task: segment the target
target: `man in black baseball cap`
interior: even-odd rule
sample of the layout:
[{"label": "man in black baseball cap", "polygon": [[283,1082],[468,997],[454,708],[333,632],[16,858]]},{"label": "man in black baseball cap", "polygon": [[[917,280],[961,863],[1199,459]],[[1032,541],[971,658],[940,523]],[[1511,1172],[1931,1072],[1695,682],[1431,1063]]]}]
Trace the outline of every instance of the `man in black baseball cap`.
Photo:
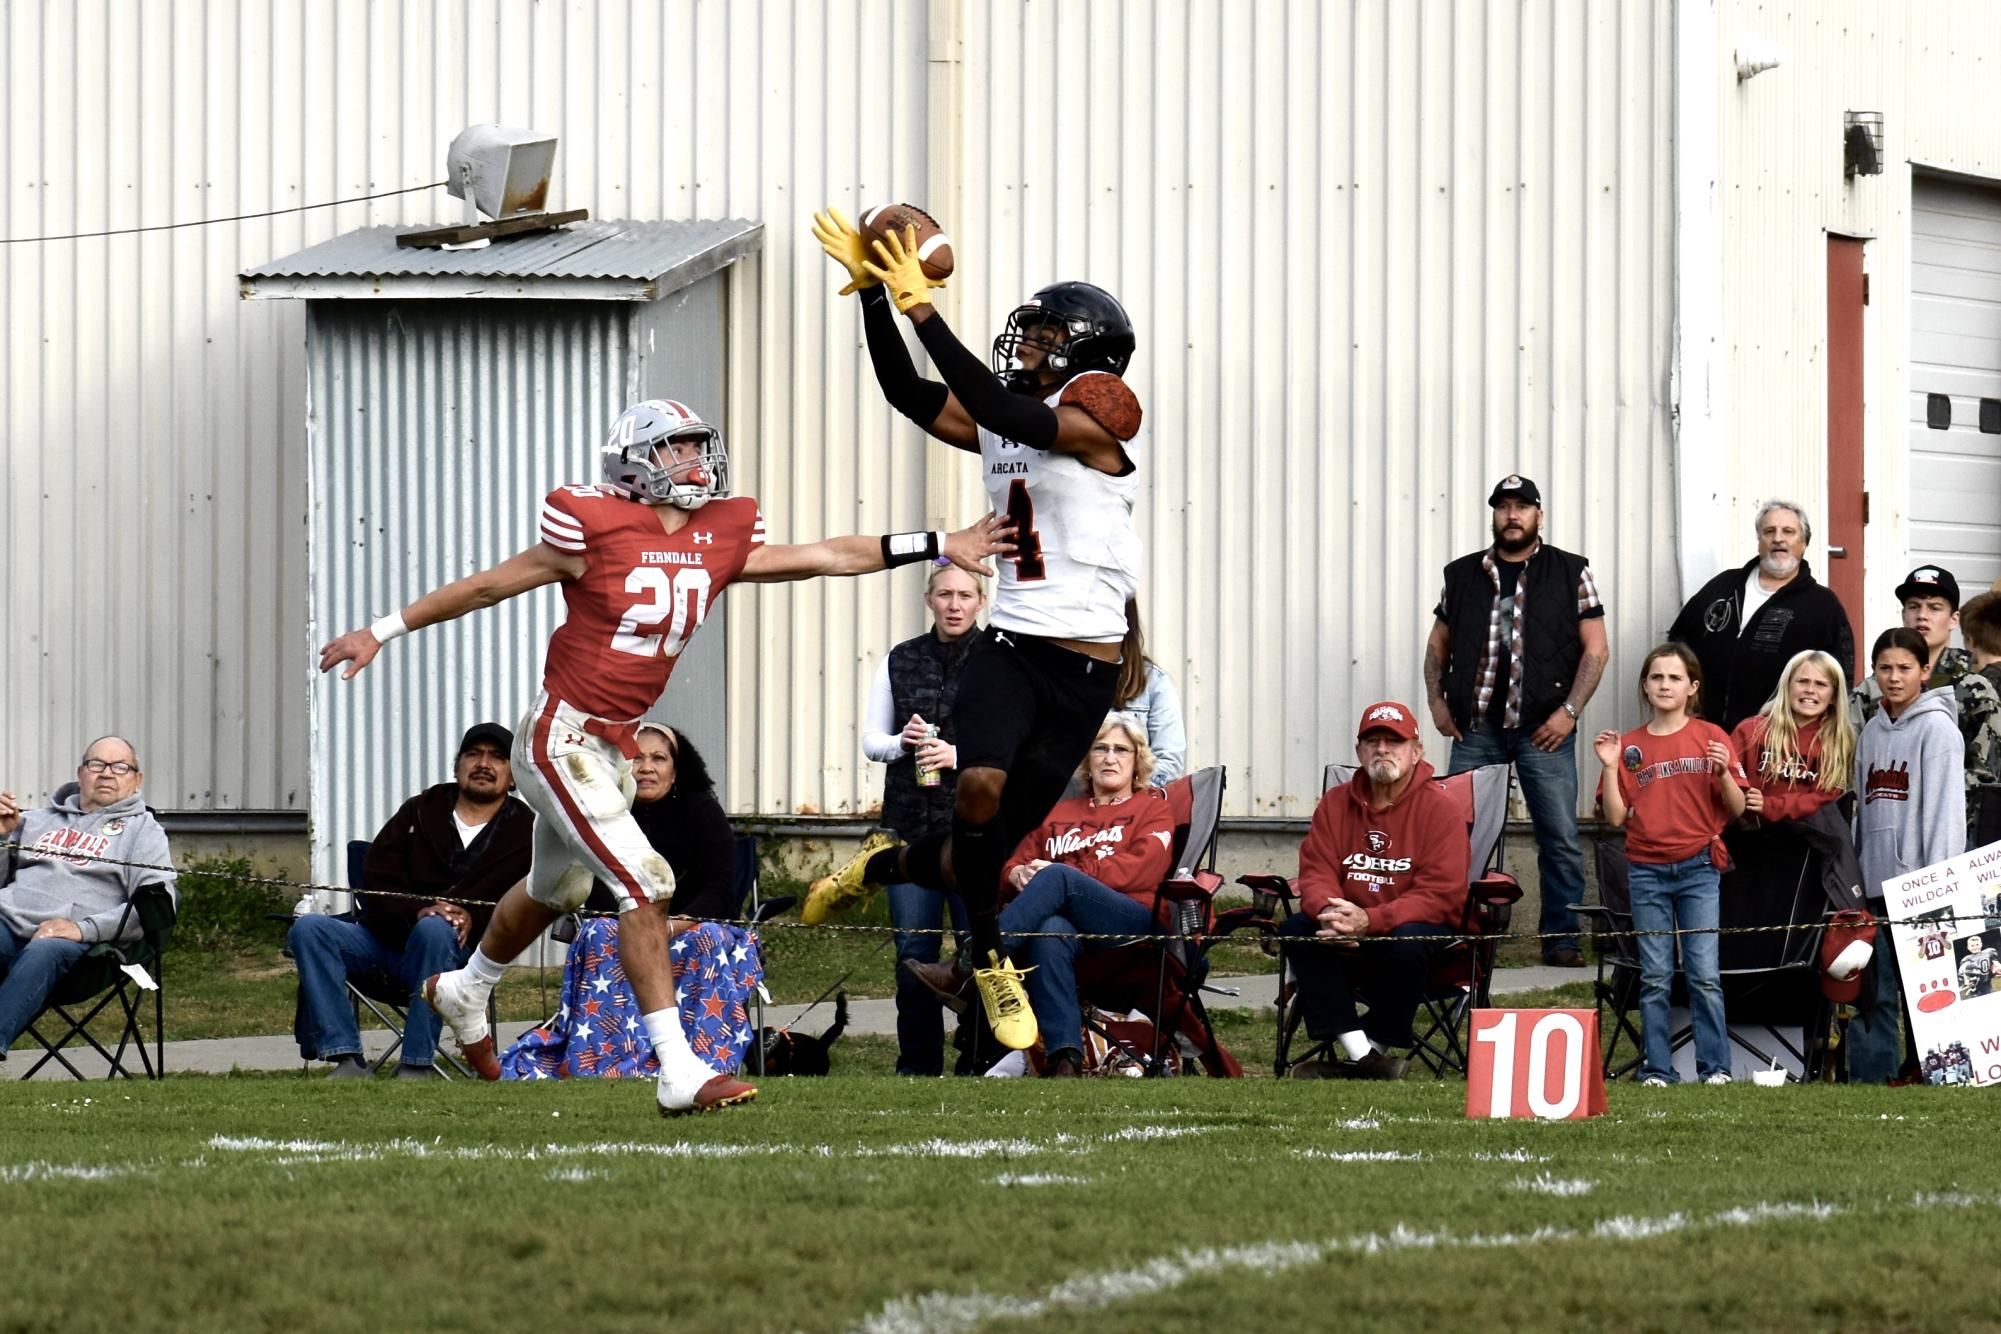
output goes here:
[{"label": "man in black baseball cap", "polygon": [[511,732],[496,722],[479,722],[465,731],[455,757],[453,781],[438,784],[405,801],[368,846],[353,917],[310,914],[296,918],[287,939],[300,975],[300,995],[295,1030],[303,1058],[329,1061],[335,1078],[365,1078],[374,1072],[364,1058],[347,982],[380,999],[392,999],[407,1012],[398,1078],[432,1078],[440,1020],[421,996],[422,982],[434,973],[464,965],[491,920],[492,906],[529,868],[534,815],[526,804],[512,795]]},{"label": "man in black baseball cap", "polygon": [[1452,741],[1448,769],[1454,774],[1491,763],[1512,764],[1519,778],[1537,842],[1544,963],[1581,967],[1584,959],[1576,943],[1577,919],[1568,906],[1584,897],[1584,868],[1576,821],[1578,786],[1574,729],[1610,658],[1604,608],[1586,558],[1542,541],[1543,508],[1539,489],[1531,479],[1511,472],[1492,488],[1489,499],[1492,545],[1448,563],[1423,661],[1428,706],[1433,725]]},{"label": "man in black baseball cap", "polygon": [[1927,689],[1950,685],[1970,670],[1970,657],[1965,650],[1947,647],[1959,620],[1960,589],[1952,572],[1934,564],[1926,564],[1912,569],[1896,589],[1904,626],[1916,631],[1925,639],[1930,655],[1930,673]]}]

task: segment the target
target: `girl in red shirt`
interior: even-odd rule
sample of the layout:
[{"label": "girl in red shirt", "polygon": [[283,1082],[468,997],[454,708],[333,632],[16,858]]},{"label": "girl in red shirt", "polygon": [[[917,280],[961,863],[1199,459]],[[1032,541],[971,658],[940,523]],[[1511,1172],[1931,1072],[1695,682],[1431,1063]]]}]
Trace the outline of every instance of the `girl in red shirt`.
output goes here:
[{"label": "girl in red shirt", "polygon": [[[1641,961],[1642,1085],[1662,1088],[1676,1080],[1671,1061],[1668,1004],[1678,938],[1695,1031],[1697,1074],[1707,1084],[1729,1084],[1729,1052],[1720,979],[1717,928],[1720,908],[1721,829],[1744,809],[1743,772],[1722,729],[1699,718],[1701,665],[1685,645],[1670,643],[1652,649],[1641,666],[1640,696],[1653,712],[1649,722],[1622,735],[1608,730],[1598,734],[1594,747],[1602,766],[1600,796],[1605,818],[1614,827],[1626,827],[1631,907]],[[1689,935],[1648,934],[1681,929]]]},{"label": "girl in red shirt", "polygon": [[1769,821],[1798,819],[1838,799],[1848,788],[1856,741],[1854,726],[1841,702],[1846,698],[1845,677],[1837,661],[1829,653],[1809,649],[1794,656],[1786,666],[1777,690],[1760,713],[1739,723],[1730,736],[1735,753],[1754,785],[1746,791],[1745,813]]}]

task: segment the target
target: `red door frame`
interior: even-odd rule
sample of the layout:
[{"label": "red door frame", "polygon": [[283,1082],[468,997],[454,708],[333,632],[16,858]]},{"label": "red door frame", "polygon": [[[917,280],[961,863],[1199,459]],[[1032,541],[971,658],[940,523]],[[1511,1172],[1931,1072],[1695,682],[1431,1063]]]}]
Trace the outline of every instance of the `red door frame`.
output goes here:
[{"label": "red door frame", "polygon": [[1864,308],[1867,302],[1867,282],[1864,270],[1864,240],[1829,234],[1827,250],[1828,398],[1827,425],[1828,514],[1822,549],[1826,557],[1826,581],[1846,609],[1858,647],[1865,641],[1864,601],[1865,543],[1868,505],[1864,469]]}]

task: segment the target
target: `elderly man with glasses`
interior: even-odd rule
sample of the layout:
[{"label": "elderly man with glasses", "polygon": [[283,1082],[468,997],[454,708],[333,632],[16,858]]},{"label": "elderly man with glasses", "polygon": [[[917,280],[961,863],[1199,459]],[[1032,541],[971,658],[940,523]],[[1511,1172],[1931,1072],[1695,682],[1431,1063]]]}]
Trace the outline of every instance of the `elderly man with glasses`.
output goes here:
[{"label": "elderly man with glasses", "polygon": [[0,1057],[41,1010],[58,982],[98,943],[123,943],[139,939],[142,927],[129,906],[140,885],[164,882],[177,900],[174,871],[155,869],[172,865],[168,839],[141,797],[142,774],[134,747],[122,737],[107,736],[90,743],[76,772],[76,781],[61,785],[48,808],[24,811],[12,792],[0,792]]}]

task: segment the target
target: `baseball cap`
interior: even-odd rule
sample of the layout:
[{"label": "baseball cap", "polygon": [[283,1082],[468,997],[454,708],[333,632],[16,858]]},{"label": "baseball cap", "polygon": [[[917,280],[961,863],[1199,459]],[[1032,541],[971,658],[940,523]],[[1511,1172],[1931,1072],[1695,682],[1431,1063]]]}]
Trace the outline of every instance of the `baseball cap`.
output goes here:
[{"label": "baseball cap", "polygon": [[1371,731],[1386,730],[1407,741],[1417,739],[1418,729],[1414,716],[1408,707],[1396,701],[1382,701],[1366,707],[1357,726],[1357,740]]},{"label": "baseball cap", "polygon": [[1912,570],[1894,592],[1899,603],[1913,596],[1942,596],[1956,612],[1961,601],[1959,588],[1955,577],[1951,572],[1935,565],[1923,565]]},{"label": "baseball cap", "polygon": [[511,754],[514,737],[510,730],[495,722],[481,722],[473,725],[464,733],[456,754],[462,755],[477,743],[486,742],[493,744],[505,755]]},{"label": "baseball cap", "polygon": [[1498,505],[1504,499],[1516,499],[1541,508],[1540,490],[1532,480],[1517,474],[1510,474],[1495,485],[1488,501],[1490,508]]}]

